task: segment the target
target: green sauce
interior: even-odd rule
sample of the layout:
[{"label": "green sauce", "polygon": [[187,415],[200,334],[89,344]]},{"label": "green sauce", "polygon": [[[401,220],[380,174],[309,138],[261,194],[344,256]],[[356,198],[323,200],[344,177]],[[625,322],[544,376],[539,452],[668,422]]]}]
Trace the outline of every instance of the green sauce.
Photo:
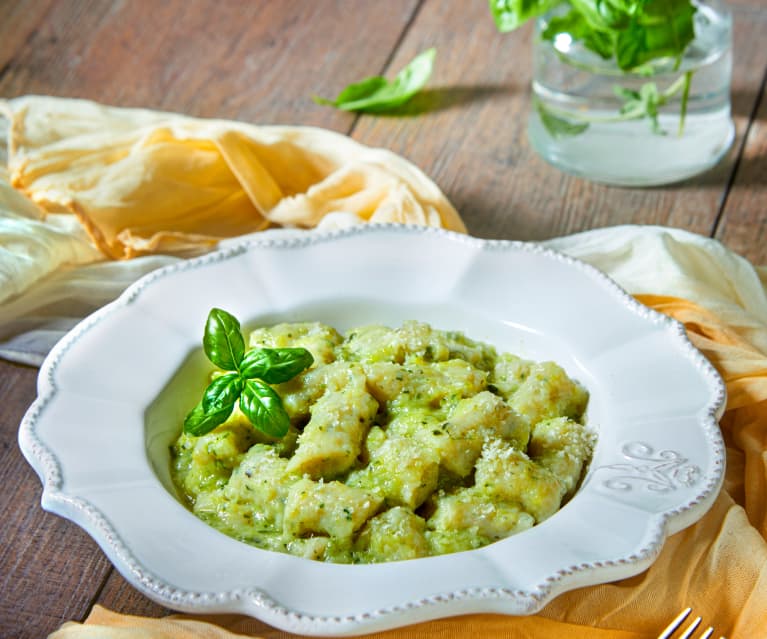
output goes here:
[{"label": "green sauce", "polygon": [[593,451],[593,435],[582,422],[589,394],[554,362],[530,362],[454,332],[438,330],[411,320],[400,327],[368,326],[350,330],[344,338],[334,328],[317,323],[282,324],[256,329],[250,336],[250,347],[304,347],[312,352],[316,364],[287,383],[275,385],[292,422],[288,436],[274,441],[255,429],[237,409],[223,425],[200,437],[182,434],[172,447],[173,480],[192,511],[205,522],[228,535],[261,548],[330,562],[371,563],[415,558],[477,548],[522,531],[551,516],[572,495]]}]

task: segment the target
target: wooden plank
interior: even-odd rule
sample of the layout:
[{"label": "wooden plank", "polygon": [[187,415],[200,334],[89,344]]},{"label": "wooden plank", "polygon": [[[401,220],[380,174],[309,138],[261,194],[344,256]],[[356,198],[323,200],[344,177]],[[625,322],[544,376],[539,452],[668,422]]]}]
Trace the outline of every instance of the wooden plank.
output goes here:
[{"label": "wooden plank", "polygon": [[[313,104],[311,94],[334,95],[347,83],[386,69],[390,76],[418,52],[435,44],[440,50],[431,89],[411,104],[402,118],[364,116],[353,132],[360,141],[395,149],[434,176],[463,213],[471,231],[480,236],[536,239],[596,226],[632,222],[670,224],[706,233],[712,228],[739,146],[717,170],[677,187],[653,190],[610,189],[565,176],[539,160],[528,147],[524,132],[530,77],[530,29],[507,35],[496,34],[484,3],[447,3],[434,0],[399,0],[392,2],[338,0],[313,3],[290,0],[238,3],[225,0],[136,0],[129,3],[71,0],[0,3],[0,95],[7,97],[33,92],[85,97],[109,103],[183,111],[194,115],[239,118],[259,122],[311,124],[348,132],[356,117]],[[15,433],[21,416],[34,397],[35,370],[0,363],[0,479],[5,487],[0,502],[0,637],[42,637],[66,619],[82,619],[94,600],[120,612],[159,616],[167,611],[143,597],[115,572],[90,538],[74,525],[39,509],[40,482],[18,452]],[[765,103],[751,129],[731,197],[727,200],[719,230],[722,239],[748,255],[757,255],[764,240],[764,139]],[[736,4],[734,104],[740,142],[753,107],[764,66],[759,37],[765,26],[762,3],[756,0]],[[418,7],[422,6],[400,46],[399,39]]]},{"label": "wooden plank", "polygon": [[767,90],[763,88],[759,108],[749,130],[733,186],[726,201],[716,235],[723,243],[748,259],[754,264],[763,266],[767,265]]},{"label": "wooden plank", "polygon": [[0,79],[5,74],[15,54],[35,32],[53,4],[53,0],[20,0],[13,2],[0,2]]},{"label": "wooden plank", "polygon": [[312,95],[332,95],[340,86],[333,81],[349,72],[353,77],[380,72],[416,6],[418,0],[310,2],[299,0],[273,0],[250,3],[210,0],[186,0],[114,2],[66,0],[57,3],[32,37],[20,48],[0,82],[0,95],[7,97],[32,93],[88,98],[112,104],[172,110],[205,117],[236,118],[261,123],[288,123],[319,126],[347,132],[355,116],[314,105]]},{"label": "wooden plank", "polygon": [[23,458],[16,442],[19,423],[25,411],[34,398],[37,370],[0,361],[0,484],[4,488],[0,492],[0,600],[0,637],[19,639],[38,639],[57,627],[66,619],[77,618],[84,614],[112,567],[90,537],[73,524],[43,511],[40,506],[41,484],[35,473]]},{"label": "wooden plank", "polygon": [[[757,265],[767,264],[767,159],[767,100],[764,81],[767,76],[767,50],[762,46],[757,46],[746,39],[742,31],[735,31],[735,53],[749,47],[753,48],[750,79],[739,77],[733,78],[732,103],[734,113],[742,117],[751,117],[747,138],[743,141],[736,173],[729,193],[723,204],[715,234],[716,238]],[[767,30],[767,14],[764,1],[752,0],[739,0],[735,5],[736,11],[744,21],[763,33]]]},{"label": "wooden plank", "polygon": [[706,235],[711,234],[750,114],[747,102],[761,79],[752,73],[762,58],[764,24],[747,5],[735,7],[735,32],[738,45],[734,57],[734,85],[740,93],[735,116],[738,137],[732,151],[720,165],[702,176],[668,188],[636,189],[606,187],[566,175],[539,159],[528,144],[525,129],[530,100],[532,24],[510,34],[497,34],[484,3],[449,3],[430,1],[423,5],[388,71],[392,73],[420,51],[432,45],[438,49],[435,71],[426,94],[410,104],[411,118],[363,116],[355,127],[352,135],[363,143],[388,147],[412,160],[434,178],[460,211],[471,233],[479,236],[531,240],[542,239],[597,227],[624,224],[658,224],[680,227]]},{"label": "wooden plank", "polygon": [[[4,97],[35,93],[87,98],[113,104],[173,110],[206,117],[236,118],[261,123],[290,123],[320,126],[345,132],[351,128],[356,116],[315,105],[311,95],[335,96],[347,80],[382,71],[418,4],[418,0],[397,0],[383,3],[376,0],[305,2],[298,0],[275,0],[245,4],[226,0],[185,0],[116,2],[60,0],[29,35],[20,41],[0,79],[0,94]],[[13,489],[0,496],[2,512],[10,511],[2,532],[2,589],[0,637],[43,637],[66,619],[82,620],[95,601],[122,612],[158,616],[167,612],[135,591],[113,569],[94,543],[76,526],[39,509],[40,482],[18,452],[14,439],[19,419],[34,396],[35,371],[0,363],[0,374],[7,389],[3,396],[16,395],[2,417],[4,456],[11,457],[0,474]],[[3,31],[13,32],[14,24],[4,24]]]},{"label": "wooden plank", "polygon": [[112,610],[116,610],[122,613],[148,617],[160,617],[175,613],[174,612],[150,600],[130,585],[116,570],[112,570],[98,598],[98,604]]}]

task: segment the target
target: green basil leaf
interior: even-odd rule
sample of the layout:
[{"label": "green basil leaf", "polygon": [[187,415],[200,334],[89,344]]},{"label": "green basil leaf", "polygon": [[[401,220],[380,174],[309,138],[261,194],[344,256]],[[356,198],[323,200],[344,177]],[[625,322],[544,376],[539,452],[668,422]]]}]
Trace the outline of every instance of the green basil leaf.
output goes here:
[{"label": "green basil leaf", "polygon": [[645,83],[640,88],[640,95],[646,114],[650,121],[652,131],[657,134],[665,135],[665,131],[661,128],[659,121],[659,107],[663,106],[666,100],[661,96],[655,83]]},{"label": "green basil leaf", "polygon": [[489,8],[498,31],[503,33],[511,31],[516,29],[530,19],[542,15],[554,6],[561,3],[561,0],[488,0]]},{"label": "green basil leaf", "polygon": [[640,100],[640,94],[638,91],[617,85],[613,85],[613,91],[616,96],[617,97],[625,101],[636,100]]},{"label": "green basil leaf", "polygon": [[228,407],[231,410],[236,402],[243,388],[244,381],[238,373],[232,372],[216,377],[209,385],[206,389],[203,395],[202,402],[203,408],[207,411],[217,411],[222,410]]},{"label": "green basil leaf", "polygon": [[570,3],[574,10],[580,14],[590,28],[601,31],[608,31],[611,29],[609,19],[605,17],[601,8],[602,2],[599,0],[569,0]]},{"label": "green basil leaf", "polygon": [[621,0],[602,0],[598,6],[599,13],[607,26],[611,29],[621,29],[627,27],[632,16],[639,7],[637,2]]},{"label": "green basil leaf", "polygon": [[694,16],[696,9],[689,0],[648,0],[634,17],[628,27],[620,32],[616,39],[616,60],[619,67],[624,70],[629,70],[655,59],[666,57],[680,58],[694,37]]},{"label": "green basil leaf", "polygon": [[541,35],[544,40],[554,41],[559,33],[567,33],[575,40],[582,42],[584,46],[593,51],[605,59],[611,58],[614,50],[614,41],[611,33],[594,29],[581,14],[576,11],[572,10],[563,16],[555,16],[550,19],[546,28]]},{"label": "green basil leaf", "polygon": [[586,131],[589,127],[589,123],[585,122],[579,123],[572,122],[556,115],[546,108],[540,101],[536,100],[535,105],[536,110],[546,131],[554,138],[572,137],[580,134]]},{"label": "green basil leaf", "polygon": [[186,417],[184,423],[184,432],[196,436],[204,435],[225,421],[231,414],[243,387],[243,379],[236,373],[228,373],[214,379],[206,389],[201,400]]},{"label": "green basil leaf", "polygon": [[285,382],[291,379],[312,365],[314,359],[311,353],[303,348],[255,348],[246,352],[241,363],[241,374],[245,379],[259,378],[268,383],[273,384]]},{"label": "green basil leaf", "polygon": [[330,100],[322,98],[314,98],[317,103],[332,106],[342,110],[368,112],[381,112],[393,109],[404,104],[423,88],[431,74],[437,49],[431,48],[418,55],[398,73],[394,80],[390,82],[379,76],[374,76],[348,86],[341,92],[335,100]]},{"label": "green basil leaf", "polygon": [[341,91],[335,100],[329,100],[324,98],[316,97],[313,99],[319,104],[333,106],[345,103],[351,103],[360,100],[366,99],[385,86],[388,82],[384,77],[378,76],[373,76],[356,83],[351,84]]},{"label": "green basil leaf", "polygon": [[249,379],[244,381],[244,385],[240,399],[240,408],[257,429],[272,437],[281,438],[289,431],[290,420],[279,396],[268,384],[256,379]]},{"label": "green basil leaf", "polygon": [[213,308],[208,315],[203,340],[204,351],[211,362],[225,370],[237,370],[244,353],[245,348],[244,339],[240,330],[239,321],[229,313],[219,308]]},{"label": "green basil leaf", "polygon": [[201,436],[206,434],[225,421],[231,413],[231,410],[227,411],[224,410],[212,413],[206,413],[201,402],[186,416],[184,423],[184,433],[195,436]]}]

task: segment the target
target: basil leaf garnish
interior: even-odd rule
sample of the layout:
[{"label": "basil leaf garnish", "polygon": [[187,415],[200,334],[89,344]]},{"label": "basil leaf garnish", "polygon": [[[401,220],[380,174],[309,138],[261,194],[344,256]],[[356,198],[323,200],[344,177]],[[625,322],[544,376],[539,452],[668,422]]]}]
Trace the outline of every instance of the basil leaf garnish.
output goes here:
[{"label": "basil leaf garnish", "polygon": [[208,433],[228,419],[232,411],[231,407],[227,410],[223,410],[211,413],[206,413],[201,402],[185,417],[183,431],[187,434],[195,436],[201,436]]},{"label": "basil leaf garnish", "polygon": [[271,384],[286,382],[310,366],[314,361],[312,354],[304,348],[254,348],[246,353],[241,363],[240,370],[241,375],[246,379],[257,378]]},{"label": "basil leaf garnish", "polygon": [[244,339],[240,330],[240,322],[226,311],[218,308],[213,308],[208,315],[203,340],[203,347],[207,357],[212,363],[225,370],[237,370],[245,350]]},{"label": "basil leaf garnish", "polygon": [[289,431],[290,420],[279,396],[268,384],[256,379],[245,380],[240,400],[240,409],[249,419],[257,429],[272,437],[281,438]]},{"label": "basil leaf garnish", "polygon": [[232,408],[236,402],[242,390],[243,385],[243,381],[240,375],[234,372],[230,372],[215,378],[206,389],[203,395],[202,402],[203,408],[207,411],[217,411],[225,409],[227,407]]},{"label": "basil leaf garnish", "polygon": [[203,348],[210,361],[227,372],[216,377],[204,391],[202,399],[186,417],[184,423],[184,432],[194,436],[204,435],[228,419],[239,399],[241,410],[258,430],[277,438],[282,437],[288,432],[290,421],[279,396],[269,385],[288,381],[314,363],[313,355],[305,348],[254,348],[246,352],[239,321],[229,313],[219,308],[214,308],[209,312],[203,339]]},{"label": "basil leaf garnish", "polygon": [[241,377],[236,373],[228,373],[214,379],[206,389],[200,402],[187,416],[184,423],[184,432],[197,436],[205,434],[228,419],[241,392],[243,383]]}]

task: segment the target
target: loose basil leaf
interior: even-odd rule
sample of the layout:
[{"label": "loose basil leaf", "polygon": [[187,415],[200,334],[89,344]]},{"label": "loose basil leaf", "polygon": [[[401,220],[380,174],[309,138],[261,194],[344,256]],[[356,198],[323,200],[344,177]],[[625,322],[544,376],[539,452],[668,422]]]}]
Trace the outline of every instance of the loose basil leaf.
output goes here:
[{"label": "loose basil leaf", "polygon": [[488,0],[490,11],[498,31],[503,33],[511,31],[517,28],[531,18],[540,16],[557,4],[562,0]]},{"label": "loose basil leaf", "polygon": [[204,352],[211,362],[225,370],[237,370],[245,350],[244,339],[240,330],[239,321],[229,313],[219,308],[213,308],[209,313],[205,328],[203,343]]},{"label": "loose basil leaf", "polygon": [[285,382],[291,379],[309,367],[314,361],[312,354],[304,348],[255,348],[246,352],[240,366],[242,376],[247,379],[258,378],[268,383],[273,384]]},{"label": "loose basil leaf", "polygon": [[330,100],[316,96],[314,99],[318,104],[330,106],[337,106],[340,104],[350,103],[367,98],[384,87],[388,82],[383,76],[373,76],[356,83],[351,84],[341,91],[335,100]]},{"label": "loose basil leaf", "polygon": [[418,55],[398,73],[394,80],[390,82],[379,76],[370,77],[346,87],[335,100],[315,97],[314,101],[320,104],[333,106],[341,110],[367,112],[381,112],[393,109],[404,104],[423,88],[431,74],[437,49],[431,48]]},{"label": "loose basil leaf", "polygon": [[256,379],[249,379],[244,381],[244,385],[240,399],[240,409],[248,417],[255,427],[270,436],[277,438],[283,437],[289,431],[290,421],[279,396],[268,384]]},{"label": "loose basil leaf", "polygon": [[214,379],[206,389],[200,402],[187,416],[184,422],[184,433],[200,436],[209,432],[222,423],[230,416],[242,389],[243,381],[237,373],[228,373]]}]

